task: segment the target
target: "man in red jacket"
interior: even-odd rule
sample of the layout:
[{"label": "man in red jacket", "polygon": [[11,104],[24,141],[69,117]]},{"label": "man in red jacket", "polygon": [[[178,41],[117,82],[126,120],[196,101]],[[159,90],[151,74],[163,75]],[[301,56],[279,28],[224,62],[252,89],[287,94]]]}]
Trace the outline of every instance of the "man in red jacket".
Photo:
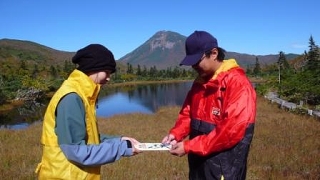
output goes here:
[{"label": "man in red jacket", "polygon": [[[203,31],[195,31],[186,40],[186,56],[182,61],[180,65],[184,65],[191,66],[198,73],[198,77],[194,81],[192,87],[188,93],[174,126],[163,139],[161,143],[173,145],[170,154],[181,156],[188,154],[189,170],[189,179],[245,179],[246,175],[246,167],[248,154],[253,135],[256,112],[256,93],[251,83],[246,76],[244,70],[240,68],[236,61],[233,59],[224,60],[225,54],[225,50],[219,47],[216,38],[207,32]],[[184,139],[189,135],[189,139]]]}]

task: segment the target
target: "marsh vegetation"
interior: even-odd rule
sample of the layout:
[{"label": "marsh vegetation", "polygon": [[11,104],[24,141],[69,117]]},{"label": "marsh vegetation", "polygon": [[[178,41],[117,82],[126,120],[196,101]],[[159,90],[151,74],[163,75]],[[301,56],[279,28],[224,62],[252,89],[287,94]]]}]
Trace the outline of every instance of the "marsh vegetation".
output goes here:
[{"label": "marsh vegetation", "polygon": [[[261,97],[259,97],[254,139],[251,148],[248,161],[247,180],[263,179],[290,180],[300,179],[316,180],[320,178],[320,121],[308,116],[303,116],[284,111]],[[19,130],[12,130],[6,129],[0,130],[0,177],[3,179],[35,179],[34,170],[41,157],[41,150],[40,139],[42,123],[31,124],[30,128]],[[129,158],[124,158],[114,163],[102,166],[102,179],[180,179],[187,179],[188,175],[188,167],[186,157],[175,157],[166,152],[145,152]],[[117,135],[123,135],[135,137],[142,142],[159,142],[173,124],[181,107],[162,107],[154,114],[142,114],[138,113],[123,115],[118,115],[108,118],[101,118],[98,120],[101,133]]]}]

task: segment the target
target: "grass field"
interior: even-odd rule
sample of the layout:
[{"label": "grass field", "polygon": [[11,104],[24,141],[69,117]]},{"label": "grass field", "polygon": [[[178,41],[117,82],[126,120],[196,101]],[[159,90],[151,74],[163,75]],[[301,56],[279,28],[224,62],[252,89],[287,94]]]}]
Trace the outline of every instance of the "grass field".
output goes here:
[{"label": "grass field", "polygon": [[[272,180],[320,180],[320,121],[310,117],[297,115],[280,109],[263,98],[258,98],[258,107],[254,138],[249,155],[247,178],[249,180],[267,179]],[[29,128],[22,130],[0,130],[0,179],[11,180],[35,179],[34,170],[41,157],[41,147],[39,142],[41,133],[41,122],[30,126]],[[122,159],[114,163],[102,166],[102,179],[114,180],[131,179],[148,180],[152,179],[165,180],[180,180],[188,179],[188,167],[186,157],[178,157],[170,155],[168,152],[144,152],[135,156]],[[130,136],[135,138],[142,142],[159,142],[174,123],[180,107],[163,107],[154,114],[142,114],[120,115],[105,119],[99,119],[100,133]]]}]

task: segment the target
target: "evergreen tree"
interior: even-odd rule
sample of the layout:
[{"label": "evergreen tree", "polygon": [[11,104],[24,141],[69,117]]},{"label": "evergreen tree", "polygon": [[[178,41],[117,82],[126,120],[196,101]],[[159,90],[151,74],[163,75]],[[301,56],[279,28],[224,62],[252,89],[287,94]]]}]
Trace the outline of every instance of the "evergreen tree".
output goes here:
[{"label": "evergreen tree", "polygon": [[315,41],[314,41],[312,36],[310,36],[309,43],[309,51],[307,55],[307,70],[314,71],[319,71],[320,65],[319,52],[319,48],[315,43]]},{"label": "evergreen tree", "polygon": [[144,77],[146,77],[148,73],[147,74],[147,69],[145,65],[144,64],[142,74],[140,74]]},{"label": "evergreen tree", "polygon": [[286,58],[285,53],[282,51],[279,52],[278,64],[280,64],[283,70],[287,70],[291,69],[291,67],[288,62]]},{"label": "evergreen tree", "polygon": [[139,64],[138,63],[137,69],[137,73],[135,74],[139,76],[142,75],[141,68]]},{"label": "evergreen tree", "polygon": [[5,101],[6,103],[7,98],[4,92],[4,86],[5,88],[4,84],[5,85],[3,81],[2,75],[0,75],[0,105],[4,103]]},{"label": "evergreen tree", "polygon": [[[300,98],[306,101],[307,104],[312,105],[320,104],[320,76],[319,49],[317,45],[315,43],[312,36],[311,36],[309,40],[309,48],[310,48],[308,52],[304,54],[304,65],[301,71],[299,71],[297,75],[295,85],[293,81],[291,84],[291,89],[294,89],[294,87],[300,87],[295,89],[295,93],[291,93],[295,95],[295,98]],[[295,78],[291,78],[289,79],[293,79]]]},{"label": "evergreen tree", "polygon": [[180,72],[177,66],[173,69],[172,76],[172,78],[176,78],[180,76]]},{"label": "evergreen tree", "polygon": [[157,71],[158,73],[156,66],[154,66],[150,68],[149,75],[151,77],[156,77],[157,75]]},{"label": "evergreen tree", "polygon": [[252,75],[253,72],[252,71],[250,65],[247,65],[246,72],[247,75]]},{"label": "evergreen tree", "polygon": [[297,76],[296,75],[293,70],[293,69],[290,65],[286,59],[285,53],[282,51],[279,52],[279,57],[277,62],[278,68],[278,80],[279,88],[278,90],[280,95],[289,96],[293,94],[295,94],[296,84],[298,82],[294,82],[296,78],[293,76]]},{"label": "evergreen tree", "polygon": [[309,49],[307,57],[307,66],[306,71],[308,72],[304,72],[306,77],[305,82],[307,82],[309,85],[306,93],[308,97],[309,102],[312,104],[319,104],[320,102],[320,59],[319,48],[314,41],[312,36],[310,36],[309,43]]},{"label": "evergreen tree", "polygon": [[258,58],[259,57],[256,57],[256,61],[255,66],[253,72],[256,77],[260,75],[261,75],[261,69],[260,64]]},{"label": "evergreen tree", "polygon": [[112,79],[116,82],[120,80],[121,78],[122,77],[118,74],[122,74],[119,72],[121,71],[120,67],[117,66],[116,69],[115,73],[113,74]]},{"label": "evergreen tree", "polygon": [[278,81],[280,85],[281,82],[281,78],[282,80],[281,74],[284,69],[285,64],[289,64],[286,62],[286,60],[284,52],[280,51],[279,53],[279,57],[277,62],[278,66]]},{"label": "evergreen tree", "polygon": [[129,63],[127,63],[127,74],[133,74],[133,69],[131,64]]}]

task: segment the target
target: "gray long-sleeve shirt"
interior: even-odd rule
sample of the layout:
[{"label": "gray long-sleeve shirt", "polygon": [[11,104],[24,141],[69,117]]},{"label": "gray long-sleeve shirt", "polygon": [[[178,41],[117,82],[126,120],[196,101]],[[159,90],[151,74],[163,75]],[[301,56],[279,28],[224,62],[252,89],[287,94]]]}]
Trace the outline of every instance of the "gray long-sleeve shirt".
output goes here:
[{"label": "gray long-sleeve shirt", "polygon": [[113,162],[120,159],[121,156],[131,156],[133,153],[131,147],[127,141],[122,141],[120,136],[114,136],[100,135],[100,144],[94,145],[90,145],[86,144],[86,136],[87,138],[86,130],[85,113],[85,109],[82,101],[79,95],[75,93],[70,93],[61,99],[57,107],[56,112],[56,123],[55,132],[58,138],[58,143],[62,151],[68,160],[80,165],[93,166],[100,165]]}]

